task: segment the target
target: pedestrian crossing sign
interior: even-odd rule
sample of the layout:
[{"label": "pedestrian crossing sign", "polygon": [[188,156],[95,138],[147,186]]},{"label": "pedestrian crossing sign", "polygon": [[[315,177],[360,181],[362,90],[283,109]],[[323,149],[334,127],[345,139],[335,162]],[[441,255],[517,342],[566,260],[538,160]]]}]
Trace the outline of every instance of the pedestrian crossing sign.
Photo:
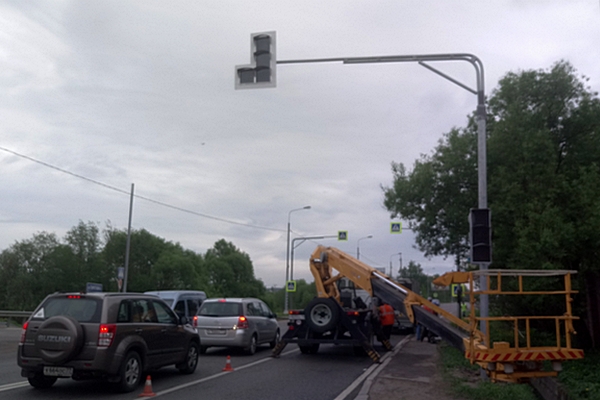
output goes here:
[{"label": "pedestrian crossing sign", "polygon": [[348,241],[348,231],[338,231],[338,241]]},{"label": "pedestrian crossing sign", "polygon": [[289,280],[291,281],[287,281],[286,290],[288,292],[296,292],[296,281]]},{"label": "pedestrian crossing sign", "polygon": [[391,222],[390,227],[390,232],[393,234],[398,234],[402,233],[402,223],[400,222]]}]

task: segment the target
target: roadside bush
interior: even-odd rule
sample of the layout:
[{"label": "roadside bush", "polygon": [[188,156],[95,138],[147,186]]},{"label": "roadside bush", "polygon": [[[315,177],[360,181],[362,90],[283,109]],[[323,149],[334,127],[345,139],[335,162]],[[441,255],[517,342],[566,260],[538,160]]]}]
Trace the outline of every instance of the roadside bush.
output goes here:
[{"label": "roadside bush", "polygon": [[464,358],[464,354],[445,343],[441,343],[438,347],[441,353],[444,379],[450,384],[453,394],[460,398],[467,400],[538,400],[532,388],[528,385],[522,384],[491,383],[480,379],[479,366],[470,364],[468,360]]},{"label": "roadside bush", "polygon": [[575,400],[600,399],[600,371],[597,366],[600,365],[600,351],[593,351],[589,350],[585,352],[585,357],[581,360],[571,361],[563,363],[563,371],[559,373],[559,380],[568,393],[570,400]]}]

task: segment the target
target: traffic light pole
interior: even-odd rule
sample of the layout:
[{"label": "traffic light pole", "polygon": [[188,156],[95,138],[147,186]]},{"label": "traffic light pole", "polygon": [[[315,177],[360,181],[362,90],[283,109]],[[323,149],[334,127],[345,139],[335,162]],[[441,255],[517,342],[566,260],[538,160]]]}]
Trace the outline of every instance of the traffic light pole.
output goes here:
[{"label": "traffic light pole", "polygon": [[[339,62],[346,64],[415,62],[477,96],[476,118],[478,129],[478,208],[483,209],[487,208],[487,177],[486,122],[487,114],[485,105],[484,74],[483,65],[479,58],[474,55],[465,53],[449,54],[404,55],[390,56],[352,57],[290,60],[277,60],[275,64],[295,64]],[[439,61],[467,61],[475,67],[477,88],[473,89],[431,66],[426,62],[436,62]],[[489,314],[489,308],[488,295],[480,295],[480,316],[485,319]],[[487,279],[483,273],[480,278],[480,290],[487,290]],[[485,335],[487,332],[486,321],[482,320],[480,324],[480,329]],[[489,263],[480,263],[480,269],[487,270]]]},{"label": "traffic light pole", "polygon": [[[415,62],[477,96],[476,118],[478,130],[478,209],[487,209],[487,170],[486,147],[486,114],[484,84],[484,71],[482,62],[473,54],[465,53],[381,56],[359,57],[347,57],[312,59],[277,60],[276,53],[276,31],[251,34],[251,60],[250,64],[235,66],[235,89],[268,87],[272,88],[276,86],[276,64],[295,64],[340,62],[344,64]],[[473,89],[428,64],[436,61],[466,61],[475,67],[477,88]],[[481,332],[487,333],[486,320],[489,310],[488,295],[480,295],[480,317],[485,318],[481,322]],[[480,276],[480,290],[487,290],[487,279],[484,273]],[[481,270],[487,270],[491,259],[478,262]],[[287,301],[285,307],[287,312]]]}]

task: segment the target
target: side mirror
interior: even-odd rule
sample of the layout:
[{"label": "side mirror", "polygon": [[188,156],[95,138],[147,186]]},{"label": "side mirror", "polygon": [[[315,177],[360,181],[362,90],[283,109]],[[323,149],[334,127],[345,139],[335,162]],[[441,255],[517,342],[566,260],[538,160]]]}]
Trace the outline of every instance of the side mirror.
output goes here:
[{"label": "side mirror", "polygon": [[185,325],[190,323],[189,319],[185,316],[180,316],[179,321],[181,325]]}]

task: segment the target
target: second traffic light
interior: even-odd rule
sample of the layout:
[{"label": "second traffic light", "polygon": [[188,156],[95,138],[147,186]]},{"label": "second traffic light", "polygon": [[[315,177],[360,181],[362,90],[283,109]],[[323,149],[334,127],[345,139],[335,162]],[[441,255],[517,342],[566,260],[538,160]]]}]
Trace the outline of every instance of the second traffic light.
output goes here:
[{"label": "second traffic light", "polygon": [[235,67],[235,89],[271,87],[276,87],[276,34],[273,30],[272,32],[264,32],[251,34],[251,64],[243,65],[239,65]]},{"label": "second traffic light", "polygon": [[471,263],[491,263],[491,214],[489,209],[471,209],[469,216],[470,232],[471,258]]}]

